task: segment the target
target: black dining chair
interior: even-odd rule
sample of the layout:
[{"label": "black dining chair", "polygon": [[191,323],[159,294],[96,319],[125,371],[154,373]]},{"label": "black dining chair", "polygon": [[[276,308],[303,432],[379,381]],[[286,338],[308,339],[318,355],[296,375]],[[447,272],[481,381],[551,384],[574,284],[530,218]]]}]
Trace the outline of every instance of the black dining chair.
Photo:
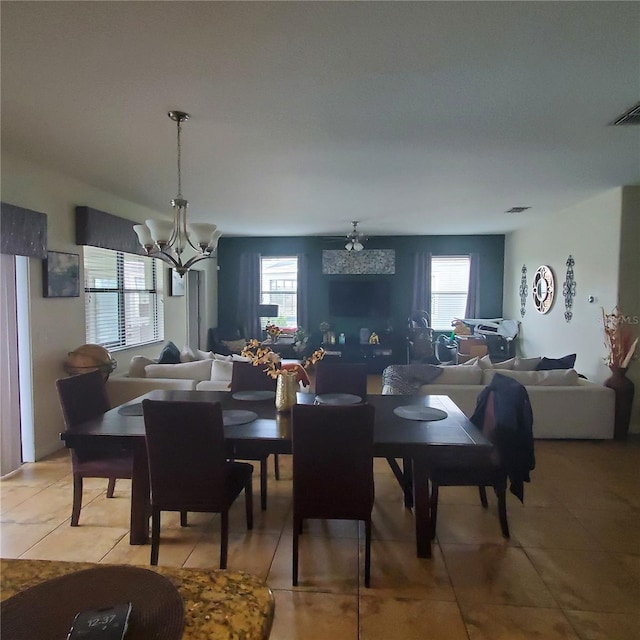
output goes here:
[{"label": "black dining chair", "polygon": [[305,519],[338,519],[361,520],[365,522],[365,586],[370,587],[371,543],[371,516],[374,498],[373,454],[374,408],[367,404],[341,406],[313,405],[293,405],[292,411],[293,493],[293,586],[298,585],[298,557],[299,539]]},{"label": "black dining chair", "polygon": [[[367,391],[368,369],[366,363],[342,363],[322,360],[316,364],[315,375],[315,396],[333,393],[343,393],[359,396],[365,402]],[[404,489],[406,506],[410,508],[412,504],[412,490],[405,480],[405,473],[398,463],[394,458],[386,458],[389,466],[401,485]],[[407,469],[410,462],[405,459],[403,469]]]},{"label": "black dining chair", "polygon": [[247,528],[251,531],[253,524],[252,464],[227,461],[221,403],[178,401],[161,401],[143,400],[142,404],[144,417],[151,495],[152,534],[151,543],[151,565],[158,565],[161,511],[176,511],[181,513],[181,525],[186,526],[186,512],[221,513],[221,526],[220,569],[226,568],[228,549],[228,511],[235,500],[244,490]]},{"label": "black dining chair", "polygon": [[362,363],[339,363],[320,361],[315,366],[315,391],[316,395],[320,395],[332,393],[339,393],[350,394],[358,396],[364,401],[367,394],[367,365]]},{"label": "black dining chair", "polygon": [[275,391],[277,382],[275,378],[270,377],[265,371],[266,367],[264,364],[255,366],[250,362],[245,362],[233,361],[232,374],[230,389],[232,393],[239,391],[251,391],[255,390],[266,391]]},{"label": "black dining chair", "polygon": [[[249,362],[237,362],[233,362],[231,383],[230,390],[232,394],[239,391],[272,391],[275,393],[277,381],[266,374],[264,365],[255,366]],[[243,456],[243,459],[254,460],[260,462],[260,477],[261,509],[266,511],[267,505],[267,467],[268,453],[267,455],[249,456]],[[274,454],[274,472],[276,480],[280,479],[279,459],[278,454]]]},{"label": "black dining chair", "polygon": [[[92,445],[74,446],[71,450],[73,485],[73,496],[71,526],[78,526],[82,503],[83,485],[83,478],[108,478],[107,499],[114,496],[116,479],[132,479],[133,463],[133,452],[119,448]],[[65,424],[67,430],[106,413],[110,408],[102,372],[97,370],[56,380],[56,386]]]},{"label": "black dining chair", "polygon": [[531,406],[526,388],[517,381],[504,375],[496,374],[491,382],[479,395],[475,411],[470,419],[495,446],[489,459],[484,458],[471,465],[440,464],[430,469],[430,514],[431,538],[435,539],[437,519],[439,488],[443,486],[477,486],[482,506],[488,508],[486,487],[491,485],[497,498],[499,519],[502,533],[505,538],[510,538],[506,504],[506,489],[509,482],[511,492],[522,501],[524,496],[524,482],[530,481],[529,473],[535,466],[535,460],[532,428],[533,420]]}]

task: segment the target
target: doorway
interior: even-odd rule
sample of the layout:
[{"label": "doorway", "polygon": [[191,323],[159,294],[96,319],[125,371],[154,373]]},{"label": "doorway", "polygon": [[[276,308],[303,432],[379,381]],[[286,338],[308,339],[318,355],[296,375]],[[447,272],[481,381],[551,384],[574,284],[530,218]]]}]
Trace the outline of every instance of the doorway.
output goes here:
[{"label": "doorway", "polygon": [[202,310],[204,307],[204,284],[205,272],[193,269],[187,272],[186,276],[187,280],[187,345],[193,349],[200,349],[203,343],[202,332]]},{"label": "doorway", "polygon": [[5,475],[18,469],[23,462],[35,461],[34,425],[33,418],[31,364],[31,352],[29,330],[29,296],[28,257],[2,254],[0,270],[0,289],[1,293],[0,316],[0,359],[2,363],[0,370],[1,383],[0,388],[0,438],[2,442],[0,461],[0,475]]}]

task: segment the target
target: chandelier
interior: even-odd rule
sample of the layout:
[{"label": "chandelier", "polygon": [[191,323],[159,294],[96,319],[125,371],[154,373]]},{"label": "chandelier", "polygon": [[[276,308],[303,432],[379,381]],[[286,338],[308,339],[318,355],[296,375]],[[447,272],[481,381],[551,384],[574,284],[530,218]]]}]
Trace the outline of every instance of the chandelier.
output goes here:
[{"label": "chandelier", "polygon": [[359,221],[352,221],[353,228],[351,232],[346,236],[347,242],[344,248],[348,251],[361,251],[364,249],[364,245],[361,243],[366,239],[364,234],[358,232],[357,227]]},{"label": "chandelier", "polygon": [[[187,224],[187,213],[188,201],[183,198],[181,191],[181,135],[182,123],[189,119],[189,114],[181,111],[169,111],[168,115],[170,119],[177,123],[177,165],[178,187],[176,198],[170,201],[174,211],[174,221],[146,219],[145,224],[138,224],[133,227],[146,254],[151,257],[158,258],[172,266],[181,277],[196,263],[202,259],[214,257],[221,232],[216,229],[216,225],[207,223],[195,223]],[[189,247],[196,251],[195,255],[183,262],[183,252]]]}]

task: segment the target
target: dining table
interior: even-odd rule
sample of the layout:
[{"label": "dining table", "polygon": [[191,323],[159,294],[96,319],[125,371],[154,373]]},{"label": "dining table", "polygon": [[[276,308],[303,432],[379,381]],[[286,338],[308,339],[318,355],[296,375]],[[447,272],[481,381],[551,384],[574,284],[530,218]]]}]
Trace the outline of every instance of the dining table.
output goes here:
[{"label": "dining table", "polygon": [[[374,439],[374,455],[388,460],[404,493],[405,505],[413,509],[415,524],[415,538],[417,557],[431,558],[429,487],[429,469],[442,464],[467,465],[485,464],[494,446],[447,395],[388,395],[368,394],[364,400],[375,408]],[[224,391],[154,390],[64,432],[61,437],[67,447],[125,447],[133,451],[133,465],[130,518],[130,544],[146,544],[149,539],[150,494],[142,400],[220,402],[224,415],[254,414],[250,421],[225,424],[224,431],[228,457],[238,459],[249,458],[269,454],[290,454],[292,450],[291,425],[291,412],[277,412],[273,398],[259,393],[253,398]],[[297,403],[317,404],[318,400],[313,393],[298,392]]]}]

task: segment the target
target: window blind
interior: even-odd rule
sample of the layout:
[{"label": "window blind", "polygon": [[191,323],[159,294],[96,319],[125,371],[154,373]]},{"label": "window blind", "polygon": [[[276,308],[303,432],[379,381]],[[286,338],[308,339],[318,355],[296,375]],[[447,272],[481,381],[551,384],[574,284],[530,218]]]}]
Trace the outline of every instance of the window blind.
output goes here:
[{"label": "window blind", "polygon": [[86,246],[84,250],[85,314],[87,343],[99,344],[113,350],[158,341],[164,339],[164,316],[160,294],[163,290],[163,268],[156,268],[156,261],[152,258],[94,247]]},{"label": "window blind", "polygon": [[431,324],[434,330],[452,330],[451,322],[456,318],[463,318],[465,314],[469,284],[470,256],[464,255],[462,256],[432,256],[431,263]]}]

